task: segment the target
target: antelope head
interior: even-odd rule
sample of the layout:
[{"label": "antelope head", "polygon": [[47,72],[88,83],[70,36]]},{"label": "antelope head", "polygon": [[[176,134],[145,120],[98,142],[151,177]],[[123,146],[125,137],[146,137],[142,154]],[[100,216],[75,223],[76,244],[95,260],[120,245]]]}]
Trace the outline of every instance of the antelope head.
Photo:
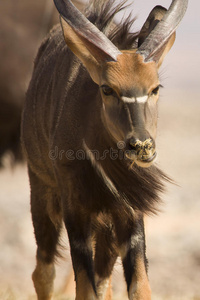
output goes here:
[{"label": "antelope head", "polygon": [[158,70],[165,56],[172,46],[175,39],[175,31],[178,25],[185,13],[188,0],[173,0],[171,5],[168,10],[160,6],[156,6],[151,12],[141,30],[138,41],[138,49],[133,49],[121,51],[100,31],[83,15],[75,8],[71,1],[65,0],[54,0],[56,6],[61,16],[61,22],[65,40],[69,47],[85,66],[94,82],[98,84],[100,89],[102,100],[102,119],[108,131],[116,143],[123,140],[126,144],[126,152],[129,159],[133,162],[142,167],[147,167],[152,164],[156,156],[155,142],[157,125],[157,102],[159,95],[159,91],[160,83],[158,75]]}]

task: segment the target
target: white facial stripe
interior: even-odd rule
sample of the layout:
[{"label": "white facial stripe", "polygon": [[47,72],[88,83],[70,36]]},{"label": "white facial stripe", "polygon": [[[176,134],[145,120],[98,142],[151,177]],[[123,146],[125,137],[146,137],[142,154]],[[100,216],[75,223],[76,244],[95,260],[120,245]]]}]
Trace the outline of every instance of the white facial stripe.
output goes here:
[{"label": "white facial stripe", "polygon": [[128,103],[135,103],[136,99],[134,98],[123,97],[121,98],[123,102]]},{"label": "white facial stripe", "polygon": [[147,102],[148,98],[148,95],[146,95],[142,97],[137,97],[136,99],[138,103],[143,103]]},{"label": "white facial stripe", "polygon": [[142,97],[138,97],[134,98],[136,97],[131,98],[127,97],[123,97],[121,98],[123,102],[128,103],[136,103],[134,102],[139,103],[143,103],[147,102],[148,98],[148,95],[146,95]]}]

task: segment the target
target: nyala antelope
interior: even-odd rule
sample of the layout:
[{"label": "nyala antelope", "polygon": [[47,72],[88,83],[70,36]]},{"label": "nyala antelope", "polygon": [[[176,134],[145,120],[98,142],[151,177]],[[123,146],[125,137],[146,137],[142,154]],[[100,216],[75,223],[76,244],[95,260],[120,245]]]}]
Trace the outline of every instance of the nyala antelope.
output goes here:
[{"label": "nyala antelope", "polygon": [[60,15],[61,26],[55,27],[41,45],[36,59],[32,78],[27,94],[22,123],[22,141],[28,164],[31,189],[31,210],[37,245],[37,264],[32,276],[37,295],[39,300],[52,299],[53,289],[53,281],[55,276],[54,263],[58,248],[60,230],[64,221],[68,235],[76,285],[76,300],[97,300],[111,299],[111,294],[108,287],[113,267],[118,256],[121,256],[129,300],[151,300],[151,293],[148,278],[143,216],[155,212],[167,177],[155,164],[156,150],[157,105],[160,84],[158,70],[165,56],[175,41],[175,31],[186,10],[188,0],[174,0],[168,10],[158,5],[151,12],[139,34],[129,34],[129,28],[133,22],[130,18],[118,25],[112,20],[116,13],[124,7],[124,3],[113,7],[114,0],[94,0],[83,15],[67,0],[53,0]]}]

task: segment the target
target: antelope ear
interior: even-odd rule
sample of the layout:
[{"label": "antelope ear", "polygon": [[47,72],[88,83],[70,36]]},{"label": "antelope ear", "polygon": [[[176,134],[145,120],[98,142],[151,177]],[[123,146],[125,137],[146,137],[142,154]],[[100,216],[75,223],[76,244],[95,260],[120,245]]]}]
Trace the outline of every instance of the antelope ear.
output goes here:
[{"label": "antelope ear", "polygon": [[64,19],[60,18],[63,32],[66,43],[71,50],[81,61],[84,65],[88,71],[92,79],[95,83],[99,84],[99,77],[98,77],[100,65],[98,59],[94,58],[94,57],[88,49],[85,44],[76,33],[68,24]]},{"label": "antelope ear", "polygon": [[[148,17],[143,26],[140,32],[138,42],[138,48],[144,43],[149,35],[160,21],[161,21],[167,11],[167,9],[161,6],[156,6],[151,12]],[[151,59],[156,62],[158,68],[160,67],[163,61],[165,56],[169,51],[173,45],[175,40],[175,31],[166,41],[163,45],[158,51],[151,55]]]},{"label": "antelope ear", "polygon": [[69,47],[74,53],[82,62],[85,66],[90,74],[91,78],[97,83],[99,83],[98,73],[100,65],[107,61],[117,61],[117,56],[121,53],[107,37],[93,24],[74,6],[70,0],[54,0],[57,9],[60,14],[61,18],[61,22],[65,40]]}]

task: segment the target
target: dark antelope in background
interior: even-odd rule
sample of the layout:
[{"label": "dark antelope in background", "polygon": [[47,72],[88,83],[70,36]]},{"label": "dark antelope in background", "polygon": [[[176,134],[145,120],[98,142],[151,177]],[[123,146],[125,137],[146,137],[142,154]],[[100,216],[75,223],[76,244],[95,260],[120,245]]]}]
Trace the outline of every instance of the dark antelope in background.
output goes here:
[{"label": "dark antelope in background", "polygon": [[76,283],[76,300],[111,299],[111,294],[107,288],[116,258],[120,255],[122,260],[129,298],[133,300],[148,300],[152,298],[147,276],[147,261],[145,253],[145,242],[143,216],[156,211],[156,204],[159,200],[159,194],[163,189],[163,181],[168,178],[154,165],[156,154],[155,144],[157,121],[157,103],[160,83],[158,75],[158,70],[166,54],[172,46],[175,39],[175,31],[185,12],[188,0],[173,0],[168,11],[160,6],[154,7],[138,36],[128,32],[133,21],[129,20],[117,26],[112,21],[114,15],[122,8],[123,4],[113,8],[114,1],[95,1],[89,7],[85,18],[69,1],[54,0],[61,17],[61,26],[54,28],[39,49],[31,82],[28,90],[22,125],[22,140],[28,163],[31,188],[31,210],[37,245],[37,265],[32,277],[39,300],[51,299],[53,291],[53,282],[55,275],[54,264],[62,221],[64,221],[68,234]]},{"label": "dark antelope in background", "polygon": [[[12,0],[0,1],[0,55],[1,59],[0,64],[0,168],[4,161],[4,155],[8,153],[11,154],[12,160],[14,162],[22,159],[20,140],[20,132],[21,114],[25,99],[25,95],[32,71],[34,57],[38,47],[46,34],[48,33],[52,26],[58,22],[58,15],[52,0],[18,0],[17,2]],[[83,8],[83,4],[76,0],[73,1],[78,8]]]}]

